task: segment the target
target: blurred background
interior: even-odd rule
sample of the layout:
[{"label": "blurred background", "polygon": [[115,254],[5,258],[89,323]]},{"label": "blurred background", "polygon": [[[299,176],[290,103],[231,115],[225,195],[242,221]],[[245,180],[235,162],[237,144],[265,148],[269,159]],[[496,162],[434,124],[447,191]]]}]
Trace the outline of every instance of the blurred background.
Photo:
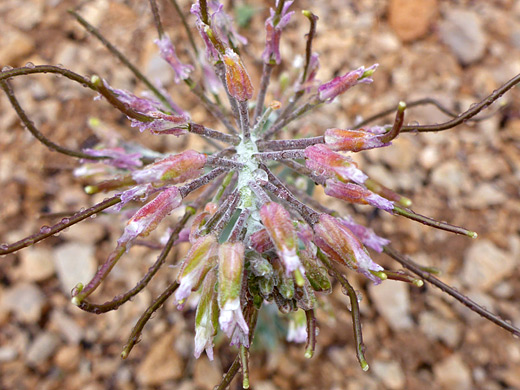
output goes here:
[{"label": "blurred background", "polygon": [[[118,357],[136,319],[177,273],[170,267],[164,267],[148,288],[120,310],[99,316],[82,312],[70,303],[70,289],[79,281],[85,281],[113,248],[125,222],[118,216],[99,215],[39,244],[0,259],[0,389],[26,389],[213,389],[236,355],[225,338],[218,338],[214,361],[193,358],[194,311],[187,307],[181,313],[169,302],[152,318],[128,360]],[[289,128],[293,134],[319,135],[328,127],[350,127],[362,118],[404,102],[431,96],[460,113],[520,72],[520,2],[512,0],[333,0],[320,2],[301,0],[292,6],[297,11],[282,37],[282,69],[275,73],[274,80],[303,52],[309,24],[299,11],[308,8],[320,17],[314,51],[320,52],[321,68],[317,78],[324,81],[362,65],[380,64],[372,84],[359,86]],[[413,200],[416,212],[476,231],[478,240],[457,236],[365,208],[356,208],[356,218],[391,240],[394,246],[420,263],[441,268],[443,279],[492,311],[520,326],[520,194],[520,93],[517,87],[483,114],[490,118],[440,133],[402,135],[391,147],[361,153],[354,157],[366,173]],[[376,287],[351,272],[348,277],[362,294],[361,309],[369,372],[361,371],[355,356],[348,299],[337,285],[318,314],[320,332],[314,358],[304,359],[304,346],[285,343],[286,321],[276,316],[274,307],[263,308],[250,370],[254,390],[294,389],[520,389],[520,341],[475,314],[431,286],[419,288],[388,280]],[[191,114],[193,121],[211,125],[215,122],[182,85],[175,85],[168,65],[162,61],[153,42],[156,35],[147,1],[3,0],[0,7],[0,65],[60,64],[82,75],[99,74],[114,87],[140,92],[144,86],[96,40],[87,34],[66,11],[74,7],[150,77],[163,83],[174,100]],[[54,213],[70,213],[104,199],[85,195],[82,182],[71,175],[78,162],[45,148],[24,130],[4,95],[0,96],[0,243],[13,242],[61,219]],[[131,128],[128,120],[103,101],[93,102],[94,93],[64,79],[47,74],[12,80],[16,95],[33,122],[52,140],[75,150],[93,144],[99,131],[112,131],[162,152],[207,148],[199,138],[154,137]],[[233,1],[225,4],[233,8],[242,33],[251,41],[243,54],[252,78],[257,82],[262,67],[256,61],[264,48],[264,23],[271,1]],[[136,246],[117,266],[94,298],[103,301],[134,286],[154,260],[159,252]],[[169,1],[159,1],[166,29],[184,60],[189,61],[187,37]],[[432,105],[407,110],[407,123],[433,124],[449,119]],[[353,214],[354,208],[326,198],[318,188],[315,195],[331,208]],[[385,256],[374,254],[374,259],[387,267],[399,269],[397,264]],[[187,249],[180,245],[167,261],[173,265]],[[88,119],[97,117],[102,123],[93,129]],[[188,15],[189,1],[178,1]],[[268,99],[277,97],[274,87]],[[379,123],[392,122],[392,115]]]}]

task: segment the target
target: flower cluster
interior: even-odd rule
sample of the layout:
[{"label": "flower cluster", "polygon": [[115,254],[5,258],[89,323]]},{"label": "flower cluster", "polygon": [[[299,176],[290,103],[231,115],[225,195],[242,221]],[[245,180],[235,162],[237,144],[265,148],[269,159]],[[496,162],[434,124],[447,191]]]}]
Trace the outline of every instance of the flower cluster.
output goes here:
[{"label": "flower cluster", "polygon": [[[291,319],[287,340],[306,343],[305,356],[312,357],[317,337],[315,311],[320,305],[319,296],[331,292],[333,275],[349,295],[359,362],[364,370],[369,368],[364,356],[357,295],[344,275],[346,269],[358,272],[376,285],[389,278],[422,286],[422,279],[435,280],[429,273],[403,258],[389,246],[389,241],[347,216],[319,204],[296,184],[295,177],[305,178],[313,185],[323,185],[326,194],[351,204],[367,205],[438,228],[476,238],[475,233],[412,212],[410,199],[396,193],[365,174],[351,158],[351,154],[368,149],[388,146],[402,132],[423,130],[421,125],[404,125],[406,103],[398,103],[393,123],[387,125],[321,129],[315,138],[277,139],[281,131],[298,119],[325,103],[330,103],[358,84],[370,84],[378,65],[363,66],[323,83],[315,79],[319,66],[318,54],[311,50],[318,18],[308,10],[302,13],[310,22],[304,63],[292,84],[288,84],[283,101],[266,101],[272,70],[282,62],[280,43],[284,29],[294,17],[293,1],[278,0],[265,23],[266,43],[262,56],[263,71],[257,92],[239,52],[248,41],[236,32],[231,18],[218,2],[201,0],[192,5],[191,13],[205,50],[193,48],[197,64],[184,64],[172,42],[164,32],[156,6],[152,6],[159,36],[156,41],[162,58],[171,66],[176,84],[183,82],[198,96],[211,114],[220,121],[223,129],[213,129],[194,121],[158,87],[154,87],[150,95],[143,97],[113,87],[97,76],[87,79],[59,67],[45,66],[4,70],[0,82],[23,121],[24,115],[6,80],[21,74],[55,72],[86,85],[128,116],[133,126],[158,136],[196,134],[208,140],[216,148],[212,154],[191,150],[164,155],[128,144],[105,142],[92,149],[68,153],[82,158],[83,164],[75,173],[91,182],[85,189],[88,194],[110,192],[112,196],[99,204],[65,219],[45,231],[14,244],[1,246],[2,253],[9,253],[29,245],[103,210],[126,213],[129,219],[113,251],[87,284],[79,283],[72,293],[72,302],[83,310],[100,313],[116,309],[142,290],[165,262],[172,246],[179,242],[189,242],[191,247],[181,261],[174,281],[153,303],[137,324],[123,352],[123,357],[128,356],[150,314],[172,296],[180,311],[193,295],[197,299],[194,354],[198,358],[204,350],[212,360],[215,335],[221,330],[240,351],[231,374],[242,367],[244,387],[248,387],[248,350],[252,341],[258,312],[263,304],[273,303]],[[152,268],[134,288],[101,305],[87,299],[97,289],[120,259],[140,239],[145,239],[175,209],[184,210],[184,215],[162,240],[163,250]],[[415,277],[407,271],[386,269],[372,260],[368,249],[389,254],[419,276]],[[292,171],[290,177],[279,175],[285,167]],[[76,14],[81,24],[89,24]],[[467,119],[479,112],[473,109]],[[31,123],[28,130],[37,131]]]}]

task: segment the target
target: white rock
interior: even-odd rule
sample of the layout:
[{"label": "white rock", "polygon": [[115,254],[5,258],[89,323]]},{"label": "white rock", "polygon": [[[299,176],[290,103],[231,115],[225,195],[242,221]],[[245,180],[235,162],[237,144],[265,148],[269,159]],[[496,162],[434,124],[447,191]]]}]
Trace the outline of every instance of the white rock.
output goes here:
[{"label": "white rock", "polygon": [[453,389],[462,390],[471,389],[472,387],[471,373],[468,367],[463,362],[461,357],[458,355],[452,355],[434,366],[434,372],[436,379],[441,385],[443,389]]},{"label": "white rock", "polygon": [[404,374],[400,365],[397,361],[387,361],[375,360],[369,365],[377,377],[383,382],[385,386],[389,389],[395,390],[404,388],[405,382],[405,378]]},{"label": "white rock", "polygon": [[21,321],[29,323],[33,323],[38,321],[42,313],[45,297],[43,293],[36,285],[27,283],[20,283],[9,289],[7,289],[3,295],[1,306],[14,313],[17,318]]},{"label": "white rock", "polygon": [[79,282],[88,283],[95,273],[97,269],[97,264],[94,255],[94,246],[77,243],[66,243],[58,248],[55,253],[54,261],[60,283],[63,291],[68,294]]},{"label": "white rock", "polygon": [[444,21],[440,23],[439,30],[441,40],[448,45],[453,53],[461,63],[466,65],[481,59],[486,49],[486,41],[480,20],[477,14],[470,11],[462,10],[454,10],[452,9],[447,11],[446,16]]},{"label": "white rock", "polygon": [[482,183],[477,186],[475,190],[470,192],[472,193],[467,196],[467,200],[463,203],[468,207],[474,209],[481,209],[502,204],[507,200],[506,194],[490,183]]},{"label": "white rock", "polygon": [[461,335],[457,322],[444,318],[435,313],[426,311],[428,312],[422,312],[419,317],[419,323],[422,331],[430,340],[441,340],[446,343],[449,347],[454,348],[458,345]]},{"label": "white rock", "polygon": [[378,312],[385,318],[392,329],[397,331],[411,328],[412,322],[410,315],[410,300],[408,287],[406,283],[388,280],[387,280],[376,286],[372,284],[369,287],[369,293],[373,301]]},{"label": "white rock", "polygon": [[55,351],[59,344],[59,338],[54,334],[49,332],[45,332],[39,334],[36,338],[31,344],[27,352],[26,360],[29,365],[37,365],[44,362],[53,355]]},{"label": "white rock", "polygon": [[30,247],[21,252],[21,271],[24,279],[28,281],[38,282],[47,279],[53,275],[55,270],[51,251],[48,249],[40,247]]},{"label": "white rock", "polygon": [[474,289],[484,290],[488,289],[507,276],[511,274],[515,266],[515,262],[512,256],[496,247],[493,243],[487,240],[479,240],[472,245],[466,252],[464,256],[464,265],[461,275],[461,280],[465,285]]},{"label": "white rock", "polygon": [[432,173],[432,183],[437,186],[442,187],[450,197],[455,197],[462,191],[468,190],[469,182],[466,170],[459,162],[450,160],[436,167]]}]

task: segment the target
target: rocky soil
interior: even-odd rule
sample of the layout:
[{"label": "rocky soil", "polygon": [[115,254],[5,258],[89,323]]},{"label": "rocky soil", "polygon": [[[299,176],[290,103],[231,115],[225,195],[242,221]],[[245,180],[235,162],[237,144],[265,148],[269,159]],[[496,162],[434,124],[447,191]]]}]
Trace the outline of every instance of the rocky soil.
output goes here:
[{"label": "rocky soil", "polygon": [[[69,302],[70,288],[93,273],[120,235],[123,219],[102,214],[32,247],[0,259],[0,388],[8,390],[39,389],[95,390],[114,389],[212,389],[235,356],[222,338],[214,361],[192,358],[194,310],[179,311],[169,302],[146,327],[142,341],[125,362],[118,357],[137,318],[175,275],[175,269],[165,267],[150,288],[120,310],[99,316],[81,312]],[[480,237],[475,240],[427,228],[407,220],[359,208],[360,218],[421,264],[435,266],[443,270],[442,280],[456,287],[492,311],[520,326],[520,94],[518,86],[484,114],[495,113],[484,121],[467,123],[442,133],[402,135],[393,146],[356,155],[362,170],[412,199],[417,212],[477,231]],[[322,66],[318,79],[325,80],[361,65],[380,64],[372,85],[359,87],[291,128],[301,134],[318,134],[328,127],[343,127],[397,103],[431,96],[459,113],[520,72],[520,2],[513,0],[336,0],[317,2],[300,0],[294,9],[312,9],[320,18],[314,49],[320,52]],[[371,370],[363,373],[356,361],[347,299],[337,286],[318,315],[320,332],[315,357],[305,360],[303,346],[276,341],[265,331],[252,358],[251,375],[254,389],[393,389],[520,389],[520,342],[431,286],[418,288],[390,281],[375,287],[349,273],[363,299],[361,303],[364,336]],[[0,243],[12,242],[60,219],[48,214],[72,212],[102,199],[86,195],[72,173],[77,163],[44,147],[24,130],[5,97],[0,97]],[[143,91],[143,85],[65,12],[81,4],[77,0],[3,0],[0,5],[0,65],[60,64],[81,74],[100,74],[115,87]],[[12,81],[19,100],[39,129],[56,142],[75,149],[90,144],[96,132],[86,124],[94,116],[127,139],[135,139],[160,151],[207,147],[197,138],[156,137],[136,133],[127,120],[103,102],[93,101],[94,94],[61,78],[40,75]],[[94,0],[80,7],[81,14],[154,79],[158,77],[178,103],[190,111],[195,122],[211,123],[204,109],[181,87],[175,85],[169,67],[160,60],[153,42],[155,32],[146,1]],[[97,299],[107,299],[132,287],[155,259],[158,252],[136,246],[114,270]],[[263,24],[270,1],[234,0],[235,6],[250,4],[256,12],[249,26],[240,30],[251,42],[245,56],[253,77],[257,78],[260,70],[250,54],[262,51]],[[297,12],[281,42],[285,67],[303,51],[307,20]],[[189,44],[169,1],[161,1],[166,29],[180,48]],[[406,121],[424,124],[445,121],[447,117],[431,106],[410,109]],[[317,196],[335,209],[351,213],[353,209],[325,198],[318,191]],[[374,255],[384,266],[399,268],[389,257]],[[259,321],[266,326],[273,321],[268,308]],[[168,261],[173,264],[186,249],[181,245]],[[179,1],[186,12],[189,1]]]}]

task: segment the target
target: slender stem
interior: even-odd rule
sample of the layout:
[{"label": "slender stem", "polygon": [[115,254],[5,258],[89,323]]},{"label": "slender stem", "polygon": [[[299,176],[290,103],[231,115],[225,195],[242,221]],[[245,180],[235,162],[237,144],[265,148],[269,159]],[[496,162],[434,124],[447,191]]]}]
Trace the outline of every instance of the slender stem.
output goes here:
[{"label": "slender stem", "polygon": [[311,98],[311,101],[303,104],[289,115],[284,118],[280,121],[276,123],[264,133],[263,140],[271,138],[275,135],[288,124],[294,120],[300,117],[309,111],[317,107],[323,103],[319,101],[315,101],[315,96]]},{"label": "slender stem", "polygon": [[268,174],[270,182],[266,182],[263,186],[269,191],[279,198],[286,201],[289,205],[297,211],[310,225],[314,225],[319,219],[319,214],[313,210],[313,209],[296,199],[292,193],[285,187],[281,181],[277,178],[265,167],[264,169]]},{"label": "slender stem", "polygon": [[259,91],[256,102],[256,106],[254,111],[253,120],[253,125],[257,124],[260,118],[263,111],[264,106],[265,98],[270,81],[271,76],[274,65],[269,63],[264,63],[262,73]]},{"label": "slender stem", "polygon": [[160,17],[158,6],[155,0],[148,0],[150,1],[150,5],[152,12],[154,20],[154,23],[156,27],[159,37],[160,38],[164,35],[164,31],[162,23]]},{"label": "slender stem", "polygon": [[380,139],[382,143],[387,143],[396,138],[399,134],[404,122],[404,113],[406,108],[406,103],[402,102],[399,102],[395,118],[394,123],[390,131],[383,135]]},{"label": "slender stem", "polygon": [[365,347],[363,341],[360,317],[359,305],[356,292],[352,286],[348,281],[336,268],[328,258],[322,252],[318,250],[318,256],[328,269],[334,273],[335,277],[346,291],[351,303],[351,312],[353,325],[354,337],[357,346],[356,351],[357,357],[363,371],[367,371],[369,367],[364,355]]},{"label": "slender stem", "polygon": [[293,149],[300,149],[305,148],[312,145],[321,144],[325,143],[324,136],[316,136],[318,137],[302,138],[298,139],[278,140],[263,140],[257,141],[257,145],[259,149],[263,151],[267,150],[271,151]]},{"label": "slender stem", "polygon": [[164,96],[137,67],[130,62],[123,54],[100,33],[96,28],[89,23],[74,10],[69,10],[68,12],[75,17],[78,22],[90,33],[96,37],[102,44],[126,66],[134,75],[138,79],[143,82],[162,103],[166,107],[170,108],[173,112],[177,111],[171,105],[167,97]]},{"label": "slender stem", "polygon": [[184,199],[188,194],[207,184],[214,179],[227,171],[228,169],[223,167],[219,167],[202,176],[179,188],[180,194]]},{"label": "slender stem", "polygon": [[443,230],[458,234],[462,234],[471,238],[477,238],[477,233],[458,226],[451,225],[447,223],[435,220],[425,216],[418,214],[413,211],[409,209],[394,206],[393,213],[397,214],[416,221],[426,225],[431,226]]},{"label": "slender stem", "polygon": [[207,25],[210,25],[209,16],[208,12],[207,1],[205,0],[199,0],[199,4],[200,8],[201,16],[202,21]]},{"label": "slender stem", "polygon": [[423,279],[434,285],[466,306],[471,310],[506,330],[516,336],[520,336],[520,329],[516,327],[492,313],[452,287],[446,284],[425,270],[408,257],[400,253],[390,246],[384,246],[384,252],[398,262],[404,267],[408,269]]},{"label": "slender stem", "polygon": [[440,124],[432,125],[407,125],[402,127],[401,132],[427,132],[447,130],[467,121],[489,106],[498,99],[505,93],[519,83],[520,83],[520,74],[518,74],[493,92],[487,97],[476,104],[466,111],[462,113],[452,120]]},{"label": "slender stem", "polygon": [[119,100],[115,96],[104,84],[102,80],[97,76],[93,76],[91,81],[84,77],[69,70],[55,66],[49,65],[39,65],[32,68],[22,67],[0,72],[0,81],[13,77],[31,74],[52,73],[63,75],[63,76],[79,83],[83,86],[89,88],[105,97],[109,103],[129,117],[145,122],[149,122],[155,120],[153,118],[137,112],[133,110]]},{"label": "slender stem", "polygon": [[[240,198],[240,192],[236,191],[228,197],[229,201],[225,209],[222,204],[220,214],[220,218],[215,225],[213,230],[219,235],[224,229],[227,225],[231,219],[238,205]],[[207,224],[206,229],[213,224],[213,219],[210,219]]]},{"label": "slender stem", "polygon": [[241,362],[240,353],[235,359],[223,378],[221,382],[214,390],[226,390],[230,384],[231,382],[237,374],[241,366]]},{"label": "slender stem", "polygon": [[298,173],[306,176],[312,179],[315,183],[320,185],[325,186],[326,182],[326,178],[322,176],[316,175],[312,170],[301,164],[292,160],[283,160],[282,163]]},{"label": "slender stem", "polygon": [[244,209],[239,216],[231,233],[230,234],[228,241],[232,242],[243,241],[245,234],[247,231],[247,227],[246,223],[251,213],[251,209]]},{"label": "slender stem", "polygon": [[305,149],[297,149],[295,150],[287,150],[283,151],[265,152],[257,153],[253,155],[263,161],[275,160],[279,160],[300,159],[305,158]]},{"label": "slender stem", "polygon": [[193,133],[206,137],[210,138],[233,145],[237,145],[241,142],[239,136],[222,133],[216,130],[211,129],[195,123],[190,123],[188,130]]},{"label": "slender stem", "polygon": [[121,202],[119,196],[114,196],[83,211],[78,212],[70,217],[63,218],[59,223],[49,227],[43,227],[39,233],[32,235],[14,243],[6,246],[4,245],[0,245],[0,255],[3,255],[15,252],[21,249],[32,245],[50,236],[54,235],[71,226],[116,204]]},{"label": "slender stem", "polygon": [[186,18],[179,6],[177,0],[170,0],[170,2],[174,7],[177,13],[180,18],[184,28],[186,32],[192,48],[194,52],[196,57],[198,57],[198,50],[194,40],[193,35],[187,23]]},{"label": "slender stem", "polygon": [[391,271],[384,269],[384,273],[387,277],[387,279],[393,280],[400,281],[412,284],[418,287],[422,287],[425,283],[420,279],[416,278],[408,274],[403,271]]},{"label": "slender stem", "polygon": [[16,98],[12,89],[7,81],[0,81],[0,86],[6,94],[12,106],[25,126],[34,137],[40,142],[49,148],[53,150],[68,156],[92,160],[99,160],[110,159],[110,157],[100,156],[93,156],[89,154],[69,149],[59,145],[46,138],[36,127],[26,114]]},{"label": "slender stem", "polygon": [[204,92],[200,86],[196,84],[190,79],[186,79],[185,82],[190,88],[191,92],[195,94],[203,103],[208,111],[224,125],[228,131],[232,134],[238,134],[238,132],[218,106],[209,99],[204,93]]},{"label": "slender stem", "polygon": [[311,358],[314,354],[316,342],[316,319],[315,314],[313,309],[304,311],[306,315],[307,329],[307,339],[305,355],[306,358]]},{"label": "slender stem", "polygon": [[236,99],[230,94],[226,79],[225,70],[225,66],[222,61],[218,61],[215,65],[215,72],[218,78],[219,78],[228,98],[229,103],[231,108],[232,114],[236,121],[238,125],[241,125],[240,120],[240,115],[238,103]]},{"label": "slender stem", "polygon": [[80,303],[79,308],[85,311],[99,314],[114,310],[115,310],[128,301],[133,297],[143,290],[165,262],[168,255],[173,247],[174,242],[178,239],[180,231],[184,228],[190,217],[195,213],[195,209],[191,207],[188,207],[184,215],[176,225],[161,253],[153,265],[148,270],[145,276],[130,290],[123,294],[116,296],[113,299],[102,304],[94,304],[84,300]]},{"label": "slender stem", "polygon": [[241,345],[240,348],[239,352],[240,360],[240,364],[242,368],[242,377],[243,375],[242,385],[243,389],[249,389],[250,384],[249,381],[249,350],[243,345]]},{"label": "slender stem", "polygon": [[167,289],[150,305],[146,311],[142,314],[137,323],[134,327],[128,339],[127,343],[124,347],[121,356],[125,360],[137,342],[139,342],[142,331],[144,327],[155,311],[157,311],[164,303],[176,290],[180,285],[175,281],[169,285]]},{"label": "slender stem", "polygon": [[253,181],[249,182],[250,187],[253,191],[258,200],[262,205],[266,203],[271,202],[271,199],[259,184]]},{"label": "slender stem", "polygon": [[243,168],[244,164],[236,161],[208,155],[206,158],[206,165],[210,165],[224,167],[233,169],[237,170]]},{"label": "slender stem", "polygon": [[244,139],[249,140],[251,137],[249,119],[248,101],[243,101],[239,103],[239,111],[241,128]]}]

